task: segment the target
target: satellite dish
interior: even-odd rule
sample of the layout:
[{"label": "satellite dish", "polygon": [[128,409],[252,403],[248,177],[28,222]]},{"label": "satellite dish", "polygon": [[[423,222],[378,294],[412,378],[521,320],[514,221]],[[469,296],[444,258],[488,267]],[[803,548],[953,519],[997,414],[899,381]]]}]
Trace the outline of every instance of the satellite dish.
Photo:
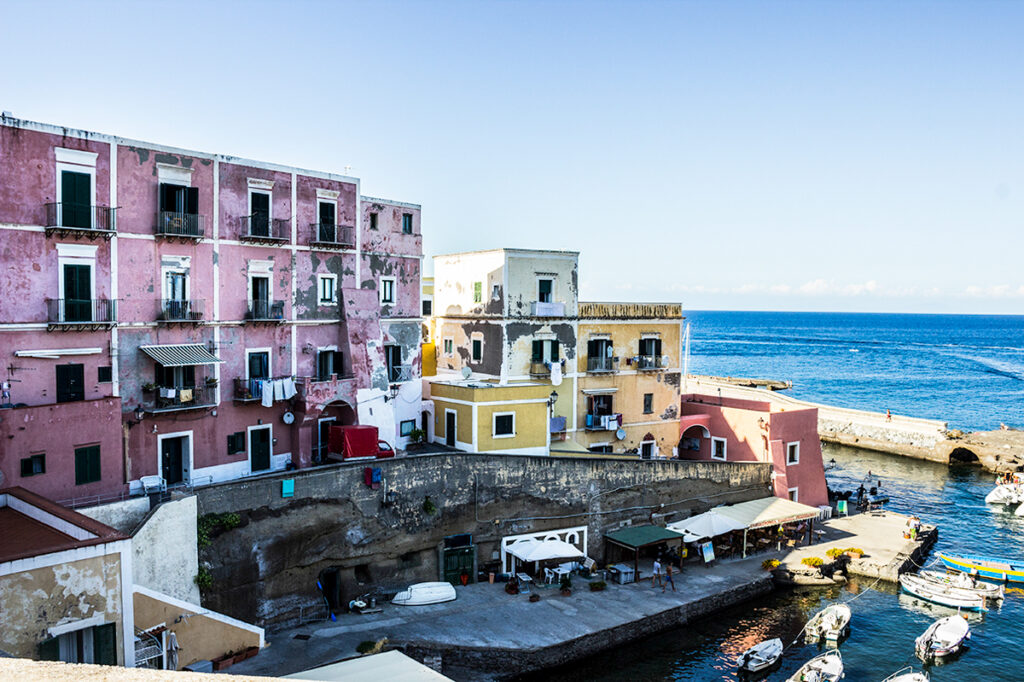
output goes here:
[{"label": "satellite dish", "polygon": [[627,434],[625,429],[620,428],[616,431],[615,435],[617,440],[623,440],[625,439]]},{"label": "satellite dish", "polygon": [[294,423],[295,419],[295,415],[292,412],[288,411],[282,415],[282,420],[286,425],[290,425]]},{"label": "satellite dish", "polygon": [[461,371],[461,372],[463,379],[469,379],[472,373],[471,369],[467,366],[464,366]]}]

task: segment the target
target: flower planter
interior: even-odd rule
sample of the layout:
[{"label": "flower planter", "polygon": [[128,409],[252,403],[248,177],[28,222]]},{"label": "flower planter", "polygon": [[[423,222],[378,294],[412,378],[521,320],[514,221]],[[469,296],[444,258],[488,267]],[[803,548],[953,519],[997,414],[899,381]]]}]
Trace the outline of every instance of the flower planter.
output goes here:
[{"label": "flower planter", "polygon": [[850,558],[853,559],[860,559],[862,556],[862,554],[853,552],[846,552],[845,555]]},{"label": "flower planter", "polygon": [[225,669],[234,663],[234,657],[221,656],[217,658],[212,661],[214,671],[219,671]]},{"label": "flower planter", "polygon": [[561,595],[566,597],[571,596],[572,592],[571,589],[562,589],[561,591]]}]

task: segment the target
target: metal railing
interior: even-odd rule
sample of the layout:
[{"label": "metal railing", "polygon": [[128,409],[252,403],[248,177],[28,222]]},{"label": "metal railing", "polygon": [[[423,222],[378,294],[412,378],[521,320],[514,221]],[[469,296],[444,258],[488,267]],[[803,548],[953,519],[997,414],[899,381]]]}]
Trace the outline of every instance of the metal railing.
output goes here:
[{"label": "metal railing", "polygon": [[194,387],[176,387],[158,386],[145,397],[143,403],[144,410],[151,412],[159,412],[200,408],[216,405],[216,385],[199,385]]},{"label": "metal railing", "polygon": [[[239,401],[258,401],[262,400],[264,392],[264,382],[268,382],[277,381],[290,378],[289,376],[281,376],[277,377],[245,378],[240,377],[234,379],[234,400]],[[298,385],[296,387],[298,391]]]},{"label": "metal railing", "polygon": [[284,300],[270,300],[258,299],[250,302],[247,308],[246,319],[258,321],[284,321]]},{"label": "metal railing", "polygon": [[355,248],[355,230],[351,227],[325,223],[314,223],[310,225],[311,232],[310,243],[316,245],[340,248]]},{"label": "metal railing", "polygon": [[46,214],[46,227],[88,230],[100,232],[116,232],[116,208],[57,202],[45,204]]},{"label": "metal railing", "polygon": [[205,308],[205,301],[200,299],[183,300],[181,299],[164,299],[160,301],[159,320],[167,322],[198,322],[204,320]]},{"label": "metal railing", "polygon": [[601,372],[613,372],[617,370],[617,366],[616,359],[612,357],[606,357],[601,356],[597,357],[587,357],[587,371],[596,373]]},{"label": "metal railing", "polygon": [[46,299],[47,311],[47,321],[51,324],[112,324],[116,322],[116,315],[117,301],[113,299]]},{"label": "metal railing", "polygon": [[256,214],[240,218],[241,224],[240,239],[258,241],[288,241],[290,237],[288,221],[284,219],[271,219],[263,214]]},{"label": "metal railing", "polygon": [[621,418],[621,414],[615,413],[606,415],[590,414],[586,414],[584,426],[586,431],[600,431],[617,430],[620,426]]},{"label": "metal railing", "polygon": [[344,371],[336,371],[329,375],[324,375],[318,374],[308,377],[303,377],[301,378],[313,383],[318,383],[329,382],[335,380],[345,380],[354,378],[354,374],[352,372]]},{"label": "metal railing", "polygon": [[561,317],[565,316],[565,306],[564,302],[545,302],[535,301],[531,303],[531,315],[535,317]]},{"label": "metal railing", "polygon": [[658,355],[641,355],[636,358],[637,370],[653,370],[664,369],[667,363],[664,362],[665,357]]},{"label": "metal railing", "polygon": [[412,365],[389,365],[387,369],[388,369],[389,382],[398,382],[411,381],[413,377]]},{"label": "metal railing", "polygon": [[167,211],[162,211],[157,214],[156,234],[160,235],[196,238],[201,238],[205,236],[205,216],[187,213]]},{"label": "metal railing", "polygon": [[542,377],[549,376],[551,371],[549,366],[545,362],[531,361],[529,373],[532,376]]}]

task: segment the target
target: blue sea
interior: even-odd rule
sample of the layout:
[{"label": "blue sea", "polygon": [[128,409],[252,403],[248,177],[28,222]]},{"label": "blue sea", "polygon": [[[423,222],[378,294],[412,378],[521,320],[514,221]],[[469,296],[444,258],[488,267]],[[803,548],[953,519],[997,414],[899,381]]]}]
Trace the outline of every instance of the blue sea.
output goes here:
[{"label": "blue sea", "polygon": [[792,380],[793,397],[845,407],[945,420],[952,429],[983,430],[999,428],[1000,422],[1024,428],[1024,316],[871,314],[697,311],[686,313],[691,326],[690,373]]}]

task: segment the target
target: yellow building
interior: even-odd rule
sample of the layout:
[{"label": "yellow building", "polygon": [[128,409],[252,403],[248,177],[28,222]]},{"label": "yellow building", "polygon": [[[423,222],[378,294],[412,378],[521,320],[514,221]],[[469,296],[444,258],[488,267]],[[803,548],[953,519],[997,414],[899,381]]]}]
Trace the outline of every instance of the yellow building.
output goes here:
[{"label": "yellow building", "polygon": [[499,452],[511,454],[547,454],[550,441],[547,426],[551,386],[538,383],[521,383],[501,384],[490,381],[433,381],[430,386],[434,410],[435,440],[461,450],[472,452]]},{"label": "yellow building", "polygon": [[[558,394],[546,429],[555,441],[554,449],[637,455],[645,457],[672,457],[677,446],[683,314],[679,303],[599,303],[578,301],[578,252],[516,249],[496,250],[436,256],[430,294],[433,316],[426,321],[436,360],[436,381],[465,378],[504,385],[537,383]],[[442,443],[439,428],[434,440]]]}]

